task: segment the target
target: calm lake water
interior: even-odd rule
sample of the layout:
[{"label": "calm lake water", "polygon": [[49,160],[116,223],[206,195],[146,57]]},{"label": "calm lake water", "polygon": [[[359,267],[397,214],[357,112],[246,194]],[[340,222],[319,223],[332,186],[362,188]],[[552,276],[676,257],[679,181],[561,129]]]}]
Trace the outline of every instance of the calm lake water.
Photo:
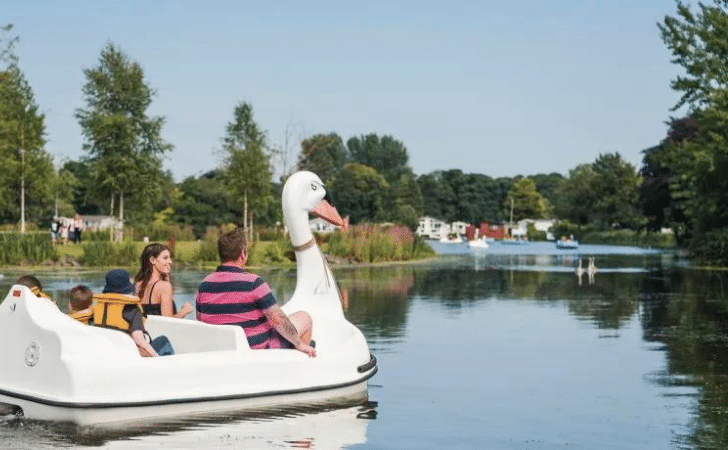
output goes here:
[{"label": "calm lake water", "polygon": [[[434,243],[435,249],[446,256],[432,263],[379,267],[334,269],[337,280],[348,301],[344,304],[347,317],[362,329],[379,361],[380,372],[370,381],[369,403],[351,408],[307,411],[295,410],[174,420],[160,425],[109,430],[78,429],[11,418],[0,419],[0,447],[14,449],[59,448],[302,448],[411,449],[436,448],[509,449],[725,449],[728,445],[728,275],[691,269],[676,255],[622,247],[582,246],[579,251],[554,251],[553,244],[498,245],[471,253],[466,246]],[[49,293],[59,300],[73,286],[82,282],[99,291],[103,282],[102,272],[42,273],[40,278]],[[191,301],[204,272],[176,269],[174,283],[177,304]],[[291,297],[295,283],[295,271],[261,271],[282,302]],[[579,277],[574,273],[580,257],[586,265],[589,256],[594,258],[598,273]],[[5,293],[18,273],[5,272],[0,288]]]}]

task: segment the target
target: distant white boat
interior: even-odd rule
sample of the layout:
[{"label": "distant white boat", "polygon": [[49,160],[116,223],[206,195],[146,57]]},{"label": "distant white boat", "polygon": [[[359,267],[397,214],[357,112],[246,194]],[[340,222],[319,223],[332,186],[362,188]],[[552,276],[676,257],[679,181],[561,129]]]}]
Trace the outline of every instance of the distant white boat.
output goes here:
[{"label": "distant white boat", "polygon": [[488,243],[487,243],[485,238],[477,238],[479,239],[475,239],[468,241],[468,246],[471,248],[488,248]]}]

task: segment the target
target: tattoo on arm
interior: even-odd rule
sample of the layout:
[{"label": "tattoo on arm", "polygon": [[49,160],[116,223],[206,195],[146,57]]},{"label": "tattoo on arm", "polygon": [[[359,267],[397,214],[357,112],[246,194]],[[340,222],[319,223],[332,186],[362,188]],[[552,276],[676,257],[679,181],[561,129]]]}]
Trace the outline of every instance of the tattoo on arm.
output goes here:
[{"label": "tattoo on arm", "polygon": [[300,339],[298,333],[298,331],[295,326],[290,320],[281,310],[276,312],[272,321],[277,331],[284,337],[289,340],[292,344],[296,345],[300,343]]}]

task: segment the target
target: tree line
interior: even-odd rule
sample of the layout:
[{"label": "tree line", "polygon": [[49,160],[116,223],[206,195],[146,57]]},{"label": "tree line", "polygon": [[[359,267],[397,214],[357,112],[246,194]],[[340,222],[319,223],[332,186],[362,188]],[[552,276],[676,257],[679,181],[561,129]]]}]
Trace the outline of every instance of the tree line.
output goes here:
[{"label": "tree line", "polygon": [[[728,1],[715,0],[713,5],[700,5],[697,14],[678,1],[676,18],[668,15],[658,27],[664,42],[686,74],[672,81],[672,88],[682,95],[674,110],[687,107],[688,115],[670,119],[666,139],[645,151],[640,169],[625,161],[619,153],[602,153],[592,162],[578,165],[564,175],[557,173],[496,177],[454,169],[415,175],[405,144],[392,136],[373,133],[343,138],[336,133],[320,133],[302,138],[294,169],[314,171],[325,181],[339,211],[353,222],[400,222],[414,228],[420,216],[427,215],[449,221],[500,223],[528,218],[555,218],[566,223],[601,230],[625,229],[654,231],[671,227],[681,243],[706,260],[721,261],[728,247],[728,135],[728,57]],[[147,113],[156,93],[146,82],[141,66],[111,42],[103,48],[95,67],[83,70],[86,80],[82,91],[84,106],[75,112],[83,133],[85,157],[56,166],[45,149],[45,122],[14,51],[17,39],[10,24],[0,29],[0,162],[7,168],[0,176],[0,223],[17,225],[24,202],[27,221],[44,226],[54,215],[111,214],[130,224],[171,223],[191,226],[199,236],[207,226],[234,223],[253,231],[255,226],[273,226],[281,222],[279,196],[286,174],[273,181],[273,160],[284,152],[270,143],[266,131],[256,122],[252,105],[245,102],[235,104],[221,142],[223,161],[215,170],[177,182],[163,167],[163,157],[174,147],[162,138],[164,119]]]}]

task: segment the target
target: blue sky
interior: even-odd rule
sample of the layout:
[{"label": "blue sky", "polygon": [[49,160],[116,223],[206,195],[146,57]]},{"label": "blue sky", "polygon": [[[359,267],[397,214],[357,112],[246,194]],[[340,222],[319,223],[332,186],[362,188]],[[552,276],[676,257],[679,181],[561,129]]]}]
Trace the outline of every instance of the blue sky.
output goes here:
[{"label": "blue sky", "polygon": [[252,104],[257,122],[268,134],[270,144],[282,147],[289,136],[289,165],[295,164],[301,138],[314,134],[335,132],[344,138],[371,133],[392,135],[407,146],[412,168],[418,174],[455,168],[496,177],[555,172],[566,173],[578,164],[593,162],[600,153],[617,152],[637,167],[641,161],[641,151],[665,138],[670,110],[679,97],[670,89],[670,82],[679,72],[660,38],[656,23],[676,11],[674,0],[626,1],[622,0],[384,1],[353,2],[333,1],[78,1],[68,2],[25,0],[2,5],[0,25],[12,23],[21,39],[16,50],[41,110],[46,114],[48,151],[61,161],[83,157],[81,130],[73,114],[82,104],[83,69],[97,67],[101,49],[110,41],[142,65],[149,85],[158,91],[149,113],[167,118],[162,137],[176,146],[164,161],[177,180],[206,172],[220,165],[220,139],[238,101]]}]

